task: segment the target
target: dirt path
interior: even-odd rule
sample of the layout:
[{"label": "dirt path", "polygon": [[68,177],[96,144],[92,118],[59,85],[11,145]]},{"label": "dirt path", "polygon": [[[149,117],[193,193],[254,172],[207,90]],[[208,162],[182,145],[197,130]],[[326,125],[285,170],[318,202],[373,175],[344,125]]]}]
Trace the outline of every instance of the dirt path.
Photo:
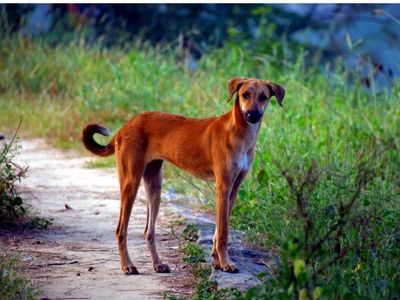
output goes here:
[{"label": "dirt path", "polygon": [[54,219],[48,230],[30,230],[13,234],[1,232],[0,237],[1,247],[10,252],[20,251],[30,276],[43,290],[42,298],[53,299],[161,299],[164,292],[168,291],[182,295],[188,294],[193,283],[190,272],[181,261],[176,242],[172,236],[169,223],[172,212],[162,204],[157,225],[157,241],[160,256],[171,268],[171,274],[157,274],[153,271],[148,250],[143,235],[146,212],[143,189],[139,192],[130,222],[128,245],[132,260],[141,274],[137,276],[126,276],[122,274],[114,235],[119,213],[119,202],[118,183],[116,172],[96,169],[89,169],[85,166],[90,158],[76,157],[47,147],[41,140],[22,141],[22,152],[15,160],[23,165],[29,165],[28,178],[21,183],[23,197],[41,217]]}]

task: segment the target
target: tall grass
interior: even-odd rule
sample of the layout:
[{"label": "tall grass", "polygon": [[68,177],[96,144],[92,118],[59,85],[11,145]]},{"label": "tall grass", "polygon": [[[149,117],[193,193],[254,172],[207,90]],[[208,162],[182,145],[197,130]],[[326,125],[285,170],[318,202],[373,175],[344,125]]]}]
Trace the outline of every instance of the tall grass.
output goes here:
[{"label": "tall grass", "polygon": [[[287,91],[283,110],[273,101],[267,109],[258,141],[254,165],[240,192],[231,220],[232,225],[246,231],[251,241],[273,249],[280,249],[290,238],[301,234],[301,218],[295,217],[296,205],[281,170],[288,170],[297,176],[314,163],[318,168],[318,183],[310,197],[308,209],[321,231],[313,234],[321,234],[338,215],[337,206],[351,195],[358,161],[369,157],[366,149],[379,152],[374,180],[362,189],[359,200],[352,209],[354,218],[364,218],[370,220],[367,228],[369,245],[333,273],[341,278],[334,283],[342,288],[324,290],[339,298],[349,295],[360,298],[385,298],[396,297],[395,283],[399,281],[399,237],[400,135],[400,84],[398,80],[389,87],[371,91],[361,84],[356,70],[345,70],[340,59],[324,67],[310,63],[306,52],[302,49],[282,49],[278,41],[258,50],[246,50],[233,43],[212,51],[199,60],[196,72],[185,67],[185,61],[177,60],[173,50],[166,46],[152,47],[145,44],[132,45],[123,49],[118,48],[106,49],[99,46],[87,47],[80,41],[67,45],[51,47],[46,43],[13,36],[2,38],[0,42],[0,110],[0,130],[11,128],[23,117],[22,133],[27,136],[41,136],[60,147],[82,148],[79,135],[84,125],[90,122],[101,122],[115,131],[136,113],[147,110],[158,110],[198,117],[217,115],[229,110],[231,105],[226,103],[226,80],[236,76],[257,77],[270,80],[283,85]],[[358,239],[361,233],[352,225],[344,228],[346,239]],[[333,281],[329,274],[325,274],[326,284]],[[358,263],[363,266],[354,271]]]},{"label": "tall grass", "polygon": [[20,257],[18,255],[10,256],[6,256],[3,252],[0,256],[0,291],[1,299],[7,300],[20,299],[25,299],[29,300],[38,298],[40,291],[35,287],[33,285],[31,280],[25,276],[24,271],[21,265],[20,261]]}]

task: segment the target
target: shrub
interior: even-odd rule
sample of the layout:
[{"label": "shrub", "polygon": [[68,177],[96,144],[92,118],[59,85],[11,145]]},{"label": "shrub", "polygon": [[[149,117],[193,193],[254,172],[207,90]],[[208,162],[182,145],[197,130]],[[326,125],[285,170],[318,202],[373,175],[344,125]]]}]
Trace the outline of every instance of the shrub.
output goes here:
[{"label": "shrub", "polygon": [[33,299],[37,299],[39,292],[32,284],[31,280],[26,277],[22,275],[23,271],[20,265],[18,256],[8,257],[1,253],[0,258],[0,298],[4,300],[24,299],[28,300]]},{"label": "shrub", "polygon": [[281,168],[281,172],[287,183],[296,207],[293,222],[299,225],[299,230],[292,231],[284,242],[280,250],[280,263],[273,277],[266,279],[265,283],[249,290],[238,298],[245,299],[397,299],[400,291],[397,281],[399,270],[398,260],[399,256],[399,244],[396,235],[400,228],[394,216],[383,220],[381,214],[389,211],[382,209],[369,209],[372,199],[367,190],[381,178],[385,161],[381,151],[373,145],[369,145],[359,154],[356,168],[335,182],[338,189],[342,188],[334,202],[324,207],[318,204],[318,190],[327,179],[328,174],[322,170],[318,170],[314,162],[306,172],[301,166],[296,166],[290,172]]},{"label": "shrub", "polygon": [[17,141],[16,132],[10,142],[4,141],[0,153],[0,225],[14,223],[27,213],[23,204],[23,200],[16,189],[15,183],[20,181],[21,178],[25,176],[27,169],[20,166],[13,161],[14,156],[19,147]]}]

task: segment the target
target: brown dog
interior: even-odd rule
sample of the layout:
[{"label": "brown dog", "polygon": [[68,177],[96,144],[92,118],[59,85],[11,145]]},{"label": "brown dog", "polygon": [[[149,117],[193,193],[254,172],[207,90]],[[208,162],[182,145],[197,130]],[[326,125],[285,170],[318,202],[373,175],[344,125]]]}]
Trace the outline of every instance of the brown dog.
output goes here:
[{"label": "brown dog", "polygon": [[109,137],[109,132],[105,127],[95,124],[88,125],[83,131],[83,143],[90,152],[103,157],[115,153],[120,183],[121,201],[120,215],[116,232],[123,273],[128,274],[138,274],[137,270],[130,260],[127,248],[127,230],[132,208],[141,179],[143,177],[147,199],[147,221],[144,234],[150,251],[155,272],[170,272],[168,265],[162,263],[157,253],[155,243],[155,223],[159,208],[162,180],[162,161],[167,160],[182,169],[201,179],[215,181],[216,209],[216,227],[212,252],[212,263],[214,268],[229,272],[238,272],[237,267],[230,260],[227,252],[228,238],[228,219],[238,193],[239,188],[249,169],[253,160],[255,146],[263,114],[271,97],[275,96],[282,107],[285,90],[280,86],[271,82],[250,78],[237,77],[228,81],[229,100],[237,93],[236,101],[232,109],[222,116],[203,119],[188,118],[181,116],[158,112],[144,112],[134,117],[116,134],[107,146],[98,145],[93,138],[95,132]]}]

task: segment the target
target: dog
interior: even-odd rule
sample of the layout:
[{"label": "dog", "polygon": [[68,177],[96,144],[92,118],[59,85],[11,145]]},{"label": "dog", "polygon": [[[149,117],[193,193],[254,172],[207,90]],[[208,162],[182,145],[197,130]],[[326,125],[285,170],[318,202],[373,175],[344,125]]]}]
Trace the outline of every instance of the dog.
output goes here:
[{"label": "dog", "polygon": [[100,145],[92,138],[95,133],[110,137],[110,131],[101,125],[95,124],[87,125],[83,131],[82,141],[86,148],[94,154],[103,157],[115,154],[119,178],[121,199],[120,213],[116,234],[122,269],[125,274],[139,274],[137,269],[133,264],[127,251],[127,230],[133,204],[142,178],[143,178],[147,201],[147,219],[144,234],[151,256],[154,270],[159,273],[170,273],[169,265],[162,263],[157,252],[155,242],[155,225],[160,203],[162,180],[162,167],[164,159],[198,178],[215,182],[216,224],[211,255],[213,268],[232,273],[237,273],[238,269],[228,256],[228,219],[242,183],[253,161],[255,147],[263,115],[271,97],[275,97],[281,108],[286,89],[269,81],[252,78],[237,77],[228,81],[228,103],[236,93],[236,99],[232,109],[221,116],[199,119],[160,112],[144,112],[135,116],[122,127],[107,145]]}]

